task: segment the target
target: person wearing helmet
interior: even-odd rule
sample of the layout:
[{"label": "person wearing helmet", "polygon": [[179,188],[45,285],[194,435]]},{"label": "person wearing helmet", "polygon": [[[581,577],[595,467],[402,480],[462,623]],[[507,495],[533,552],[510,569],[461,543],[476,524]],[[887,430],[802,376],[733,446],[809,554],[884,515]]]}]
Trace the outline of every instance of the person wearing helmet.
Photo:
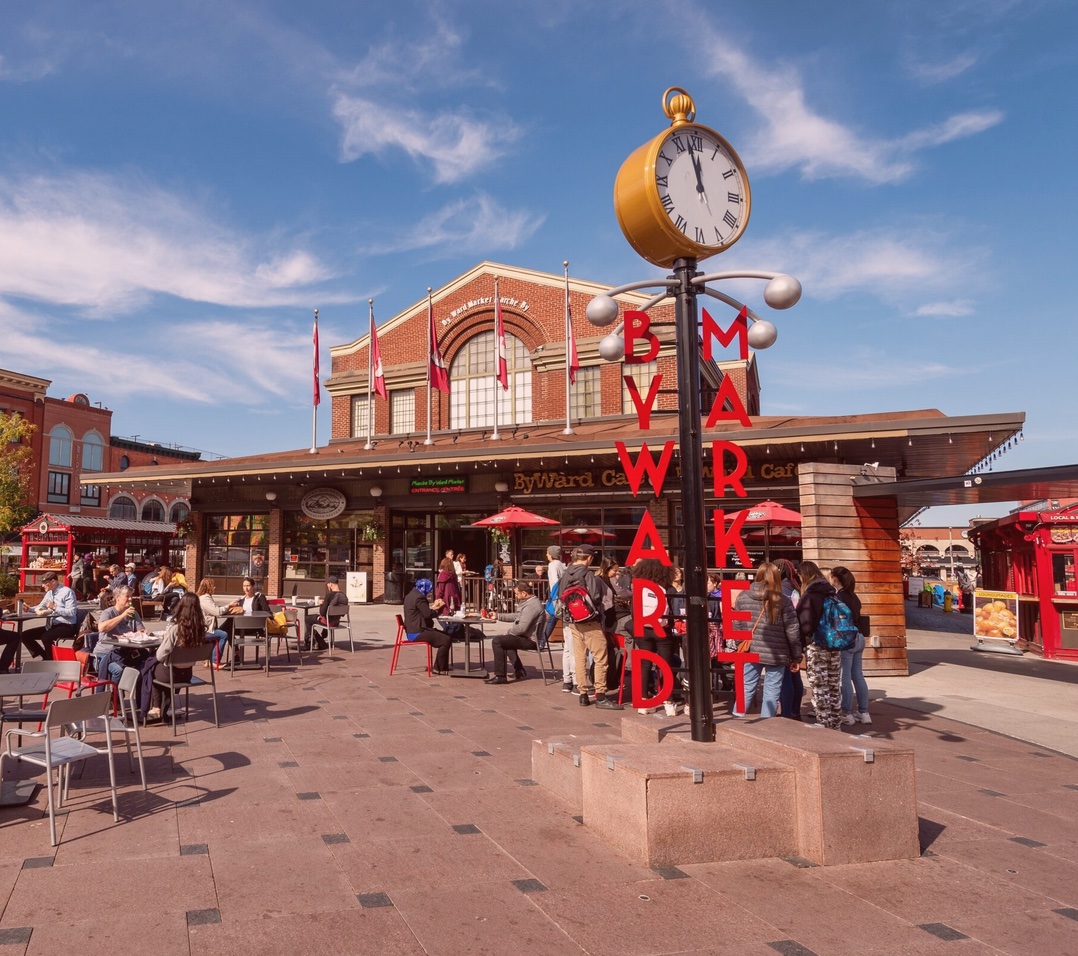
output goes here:
[{"label": "person wearing helmet", "polygon": [[403,604],[403,617],[406,636],[409,641],[424,640],[437,650],[434,666],[435,674],[448,675],[450,649],[452,642],[451,635],[432,626],[439,610],[445,606],[445,602],[439,597],[432,602],[428,600],[434,589],[434,583],[428,578],[420,578],[405,598]]}]

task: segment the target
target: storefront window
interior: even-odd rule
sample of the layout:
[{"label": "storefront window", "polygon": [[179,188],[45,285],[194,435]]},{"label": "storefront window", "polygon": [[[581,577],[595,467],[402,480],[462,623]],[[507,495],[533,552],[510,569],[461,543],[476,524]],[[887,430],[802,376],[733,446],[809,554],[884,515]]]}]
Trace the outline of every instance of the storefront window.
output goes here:
[{"label": "storefront window", "polygon": [[1052,561],[1054,590],[1056,594],[1064,593],[1073,594],[1078,593],[1078,584],[1076,584],[1074,552],[1067,553],[1056,553],[1052,555]]},{"label": "storefront window", "polygon": [[364,571],[368,573],[368,588],[372,583],[374,542],[363,539],[361,529],[375,520],[373,511],[351,512],[329,521],[311,519],[299,512],[290,512],[286,514],[283,552],[285,595],[289,595],[294,584],[304,581],[324,582],[329,575],[337,576],[344,587],[348,571]]},{"label": "storefront window", "polygon": [[208,534],[203,576],[214,578],[217,591],[224,593],[239,593],[242,589],[242,578],[249,575],[254,578],[257,589],[264,590],[268,572],[268,534],[269,516],[264,514],[250,515],[208,515]]}]

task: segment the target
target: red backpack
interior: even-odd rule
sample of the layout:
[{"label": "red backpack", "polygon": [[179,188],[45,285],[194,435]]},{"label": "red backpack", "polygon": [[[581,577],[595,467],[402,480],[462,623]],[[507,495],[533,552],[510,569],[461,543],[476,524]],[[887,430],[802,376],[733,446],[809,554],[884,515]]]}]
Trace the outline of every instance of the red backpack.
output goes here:
[{"label": "red backpack", "polygon": [[598,619],[599,613],[587,588],[583,583],[576,583],[558,595],[563,607],[563,618],[566,623],[576,624],[589,622]]}]

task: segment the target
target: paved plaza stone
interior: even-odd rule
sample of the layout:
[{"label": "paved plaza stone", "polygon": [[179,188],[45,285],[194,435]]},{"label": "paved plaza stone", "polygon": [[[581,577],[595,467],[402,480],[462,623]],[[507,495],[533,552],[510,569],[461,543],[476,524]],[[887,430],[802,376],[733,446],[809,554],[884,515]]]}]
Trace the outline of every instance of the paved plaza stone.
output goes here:
[{"label": "paved plaza stone", "polygon": [[[174,739],[169,725],[146,728],[144,741],[149,792],[143,792],[120,755],[120,824],[111,819],[103,760],[72,780],[70,803],[58,819],[62,845],[50,849],[43,790],[26,807],[0,808],[0,955],[57,953],[256,954],[701,954],[819,956],[1078,953],[1078,667],[973,653],[963,631],[910,631],[911,677],[871,681],[873,723],[838,730],[914,748],[921,852],[917,860],[817,867],[795,858],[644,868],[618,853],[532,778],[531,740],[566,734],[619,736],[622,721],[660,721],[666,718],[567,706],[559,684],[542,685],[533,651],[522,656],[533,677],[520,685],[427,677],[418,657],[388,676],[395,607],[369,606],[352,612],[358,649],[308,654],[302,667],[276,659],[270,673],[219,674],[221,728],[213,728],[207,695],[192,694],[192,715]],[[722,697],[715,715],[727,721],[730,701]],[[729,826],[738,826],[738,807],[729,807]]]}]

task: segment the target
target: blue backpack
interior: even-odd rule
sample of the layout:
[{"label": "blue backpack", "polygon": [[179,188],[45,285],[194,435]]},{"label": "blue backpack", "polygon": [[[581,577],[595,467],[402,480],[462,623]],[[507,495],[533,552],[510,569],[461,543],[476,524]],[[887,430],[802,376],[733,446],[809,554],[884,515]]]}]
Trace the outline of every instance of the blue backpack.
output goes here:
[{"label": "blue backpack", "polygon": [[859,633],[851,611],[845,603],[832,596],[826,596],[824,601],[822,614],[814,635],[814,643],[818,646],[831,650],[845,650],[853,646]]}]

